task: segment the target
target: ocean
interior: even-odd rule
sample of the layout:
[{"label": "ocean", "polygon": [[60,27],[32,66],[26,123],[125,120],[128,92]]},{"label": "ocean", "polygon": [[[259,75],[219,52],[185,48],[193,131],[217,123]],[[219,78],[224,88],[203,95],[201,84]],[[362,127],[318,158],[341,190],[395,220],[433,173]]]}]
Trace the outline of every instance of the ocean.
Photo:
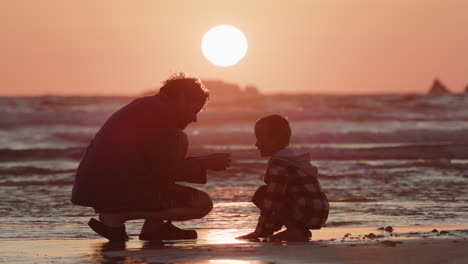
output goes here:
[{"label": "ocean", "polygon": [[[190,142],[189,153],[193,155],[221,152],[232,153],[233,164],[226,172],[209,172],[209,182],[205,185],[192,185],[207,192],[214,201],[214,210],[203,219],[178,223],[180,227],[202,229],[238,229],[240,235],[254,228],[259,212],[249,201],[256,188],[261,184],[267,161],[260,157],[254,145],[253,125],[258,118],[271,114],[280,114],[288,117],[293,130],[292,147],[299,153],[310,153],[313,165],[319,168],[319,179],[332,204],[327,226],[355,226],[468,225],[468,95],[452,95],[436,96],[411,94],[334,96],[328,95],[283,95],[260,95],[241,99],[232,98],[212,99],[199,116],[199,121],[186,129]],[[97,237],[85,224],[94,215],[93,209],[71,205],[70,197],[75,171],[85,148],[103,123],[113,112],[131,101],[132,97],[74,97],[45,96],[41,97],[0,97],[0,239],[86,239]],[[138,235],[142,221],[132,221],[127,225],[130,235]]]}]

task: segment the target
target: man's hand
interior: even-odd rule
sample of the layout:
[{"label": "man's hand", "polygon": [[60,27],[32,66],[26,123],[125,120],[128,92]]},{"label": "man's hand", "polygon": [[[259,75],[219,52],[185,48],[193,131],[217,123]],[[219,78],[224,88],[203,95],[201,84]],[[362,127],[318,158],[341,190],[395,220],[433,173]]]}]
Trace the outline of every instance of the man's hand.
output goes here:
[{"label": "man's hand", "polygon": [[230,166],[231,161],[230,154],[226,153],[216,153],[208,155],[199,157],[203,162],[206,168],[215,171],[227,170],[225,169]]},{"label": "man's hand", "polygon": [[247,240],[258,240],[259,236],[260,237],[256,232],[253,232],[242,236],[236,237],[236,239]]}]

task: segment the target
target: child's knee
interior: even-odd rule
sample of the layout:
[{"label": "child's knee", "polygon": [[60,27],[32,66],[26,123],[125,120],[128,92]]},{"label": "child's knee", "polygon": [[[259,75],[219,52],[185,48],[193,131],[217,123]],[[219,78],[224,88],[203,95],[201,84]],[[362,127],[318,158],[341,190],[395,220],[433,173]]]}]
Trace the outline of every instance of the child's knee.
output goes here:
[{"label": "child's knee", "polygon": [[263,203],[266,195],[268,186],[266,185],[262,185],[264,186],[260,186],[254,194],[251,200],[257,207],[261,208],[263,207]]}]

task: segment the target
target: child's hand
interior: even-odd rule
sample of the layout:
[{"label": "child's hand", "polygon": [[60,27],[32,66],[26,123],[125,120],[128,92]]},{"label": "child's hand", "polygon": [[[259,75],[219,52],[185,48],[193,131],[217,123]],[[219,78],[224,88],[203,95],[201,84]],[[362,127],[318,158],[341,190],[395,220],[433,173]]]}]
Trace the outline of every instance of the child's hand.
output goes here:
[{"label": "child's hand", "polygon": [[242,236],[236,237],[236,239],[249,240],[258,240],[259,236],[260,237],[256,232],[253,232]]}]

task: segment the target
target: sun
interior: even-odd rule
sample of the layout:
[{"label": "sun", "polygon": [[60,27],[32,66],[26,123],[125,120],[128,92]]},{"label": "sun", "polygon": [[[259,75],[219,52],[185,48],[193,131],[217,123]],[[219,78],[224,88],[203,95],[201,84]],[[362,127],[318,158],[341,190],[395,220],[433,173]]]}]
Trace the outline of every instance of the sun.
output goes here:
[{"label": "sun", "polygon": [[248,46],[246,36],[238,29],[229,25],[221,25],[213,28],[204,34],[201,44],[202,51],[205,58],[215,65],[225,67],[234,65],[240,61],[246,54]]}]

